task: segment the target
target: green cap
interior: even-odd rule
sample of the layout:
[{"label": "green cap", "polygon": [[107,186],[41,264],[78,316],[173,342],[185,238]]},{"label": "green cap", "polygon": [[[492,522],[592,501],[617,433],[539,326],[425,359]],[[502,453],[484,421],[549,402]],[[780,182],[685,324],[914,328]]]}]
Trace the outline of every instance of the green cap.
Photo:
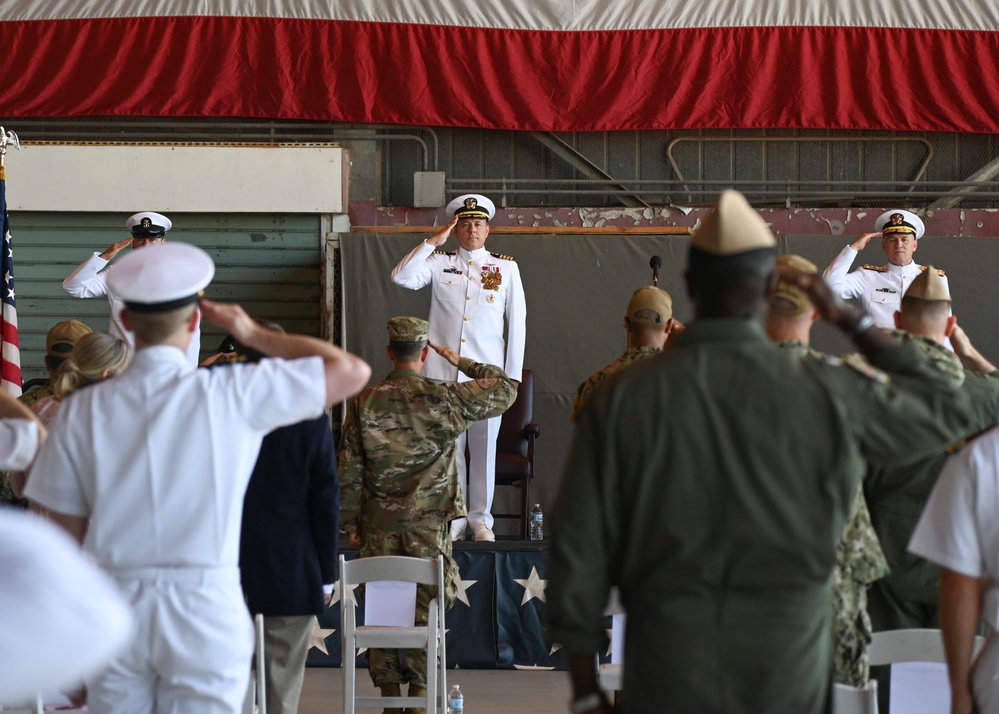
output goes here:
[{"label": "green cap", "polygon": [[419,318],[413,317],[394,317],[388,320],[388,331],[390,341],[409,342],[420,342],[428,340],[428,322]]}]

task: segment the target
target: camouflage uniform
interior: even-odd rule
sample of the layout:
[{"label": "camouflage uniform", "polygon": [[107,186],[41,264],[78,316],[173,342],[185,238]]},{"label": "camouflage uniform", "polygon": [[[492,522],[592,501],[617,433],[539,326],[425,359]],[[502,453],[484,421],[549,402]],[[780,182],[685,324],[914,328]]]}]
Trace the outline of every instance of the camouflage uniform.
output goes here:
[{"label": "camouflage uniform", "polygon": [[[358,556],[401,555],[430,558],[443,554],[446,560],[446,606],[454,601],[457,570],[452,558],[448,522],[466,513],[457,481],[455,438],[474,421],[501,415],[516,399],[516,387],[500,368],[461,357],[457,367],[473,381],[434,383],[412,370],[395,370],[382,382],[366,389],[352,400],[344,426],[339,456],[341,488],[341,523],[346,534],[359,534],[363,542]],[[406,681],[425,688],[426,657],[410,649],[401,663],[395,650],[370,650],[368,672],[377,687]],[[417,598],[417,621],[426,623],[428,602],[436,593],[420,586]]]},{"label": "camouflage uniform", "polygon": [[653,347],[638,347],[629,349],[619,358],[591,376],[579,386],[578,391],[571,418],[574,422],[594,390],[608,378],[615,373],[637,362],[658,354],[660,350]]},{"label": "camouflage uniform", "polygon": [[18,399],[21,403],[30,408],[35,403],[46,397],[55,396],[55,395],[52,383],[50,382],[42,387],[34,389],[26,394],[21,395]]},{"label": "camouflage uniform", "polygon": [[[889,573],[888,565],[873,527],[862,491],[858,488],[849,520],[837,546],[835,566],[833,572],[834,650],[834,682],[860,687],[865,685],[869,677],[869,668],[867,650],[871,640],[872,629],[867,610],[867,591],[871,584]],[[799,342],[787,340],[777,343],[781,348],[788,349],[809,358],[826,360],[826,356]]]}]

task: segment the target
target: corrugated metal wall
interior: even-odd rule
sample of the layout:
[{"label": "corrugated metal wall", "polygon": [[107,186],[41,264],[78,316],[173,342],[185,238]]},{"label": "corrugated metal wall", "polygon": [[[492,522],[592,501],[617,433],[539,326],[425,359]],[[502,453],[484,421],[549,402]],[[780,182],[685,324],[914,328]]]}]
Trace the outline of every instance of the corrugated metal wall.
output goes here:
[{"label": "corrugated metal wall", "polygon": [[[275,321],[291,332],[318,335],[322,333],[320,315],[323,301],[321,224],[319,215],[240,215],[170,214],[174,226],[167,238],[203,247],[216,261],[216,276],[206,295],[212,299],[240,302],[251,316]],[[64,319],[79,319],[97,330],[107,330],[109,307],[106,298],[80,300],[64,294],[60,282],[94,251],[99,252],[127,236],[122,215],[98,213],[92,214],[43,213],[11,213],[11,226],[15,263],[15,279],[22,366],[25,380],[46,375],[43,365],[45,335],[52,324]],[[218,329],[205,323],[202,328],[202,357],[212,355],[223,337]]]}]

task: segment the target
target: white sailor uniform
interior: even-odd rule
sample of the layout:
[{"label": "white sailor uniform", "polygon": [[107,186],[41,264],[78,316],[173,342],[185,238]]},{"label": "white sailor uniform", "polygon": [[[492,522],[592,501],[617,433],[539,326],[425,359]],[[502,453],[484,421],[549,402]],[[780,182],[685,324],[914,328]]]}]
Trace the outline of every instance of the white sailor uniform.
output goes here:
[{"label": "white sailor uniform", "polygon": [[0,419],[0,469],[16,471],[25,470],[34,458],[39,446],[39,435],[37,422],[31,419],[15,418]]},{"label": "white sailor uniform", "polygon": [[[450,348],[476,361],[501,366],[511,379],[518,381],[522,378],[526,327],[526,302],[519,269],[514,259],[481,248],[470,252],[462,248],[452,252],[435,251],[434,246],[424,241],[400,261],[392,272],[393,283],[415,291],[431,284],[432,296],[429,318],[429,338],[431,342]],[[457,446],[460,482],[466,497],[468,520],[473,530],[481,524],[493,528],[491,511],[495,482],[495,447],[501,416],[475,423],[459,438]],[[425,377],[444,381],[466,381],[470,379],[432,350],[422,371]],[[467,488],[465,461],[461,456],[467,437],[470,462]]]},{"label": "white sailor uniform", "polygon": [[325,373],[322,359],[272,360],[211,370],[195,369],[180,350],[170,346],[154,346],[138,351],[129,369],[114,379],[80,390],[64,402],[33,468],[26,495],[53,511],[91,520],[84,548],[116,579],[137,618],[138,632],[126,650],[87,686],[91,710],[137,714],[170,711],[234,714],[242,710],[253,647],[252,627],[239,584],[238,553],[243,497],[264,434],[279,427],[323,414]]},{"label": "white sailor uniform", "polygon": [[[134,337],[122,324],[120,316],[125,304],[110,294],[107,288],[108,271],[113,270],[108,261],[100,257],[100,253],[95,253],[83,263],[62,282],[63,291],[74,297],[81,298],[108,297],[111,313],[108,333],[125,341],[135,352]],[[193,366],[199,365],[201,338],[200,320],[188,347],[187,356]]]},{"label": "white sailor uniform", "polygon": [[894,313],[900,310],[901,298],[912,282],[926,268],[913,262],[905,266],[890,264],[883,266],[864,265],[852,273],[848,272],[859,252],[848,245],[841,252],[824,271],[823,277],[832,290],[845,299],[855,298],[860,300],[862,307],[873,316],[875,325],[887,329],[895,329]]},{"label": "white sailor uniform", "polygon": [[[981,617],[993,631],[999,629],[999,467],[999,430],[994,429],[973,441],[948,461],[929,498],[909,544],[909,551],[944,568],[982,581]],[[977,712],[993,712],[999,710],[999,638],[992,636],[975,662],[972,677],[972,686]]]}]

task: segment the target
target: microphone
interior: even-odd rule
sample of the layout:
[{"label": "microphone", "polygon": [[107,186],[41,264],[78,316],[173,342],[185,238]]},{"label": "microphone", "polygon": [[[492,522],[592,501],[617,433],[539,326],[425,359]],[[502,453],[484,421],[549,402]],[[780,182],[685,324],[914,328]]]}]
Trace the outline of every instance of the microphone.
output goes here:
[{"label": "microphone", "polygon": [[657,255],[653,255],[650,260],[649,264],[652,269],[653,273],[653,285],[658,286],[659,270],[662,265],[662,258]]}]

